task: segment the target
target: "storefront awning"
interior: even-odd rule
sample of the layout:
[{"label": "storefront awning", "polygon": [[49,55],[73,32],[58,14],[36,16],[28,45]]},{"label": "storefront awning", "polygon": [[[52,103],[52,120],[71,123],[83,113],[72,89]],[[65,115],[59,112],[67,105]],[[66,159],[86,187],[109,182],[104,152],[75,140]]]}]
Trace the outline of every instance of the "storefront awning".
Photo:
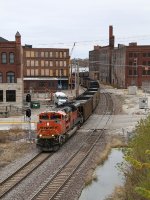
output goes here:
[{"label": "storefront awning", "polygon": [[64,77],[59,78],[53,77],[24,77],[23,79],[24,81],[31,80],[39,81],[48,80],[68,80],[68,78],[62,78]]}]

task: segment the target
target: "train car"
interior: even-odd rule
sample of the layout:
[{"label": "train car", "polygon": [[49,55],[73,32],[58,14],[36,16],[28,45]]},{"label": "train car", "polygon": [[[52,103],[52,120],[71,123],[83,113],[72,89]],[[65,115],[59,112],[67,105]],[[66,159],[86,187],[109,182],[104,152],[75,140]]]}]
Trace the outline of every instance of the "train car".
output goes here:
[{"label": "train car", "polygon": [[39,121],[37,124],[37,147],[44,151],[51,151],[56,150],[73,134],[73,130],[74,128],[74,132],[78,126],[79,125],[83,122],[82,116],[78,110],[77,106],[73,105],[69,105],[64,107],[60,110],[58,111],[55,111],[43,112],[39,114]]},{"label": "train car", "polygon": [[[70,137],[75,133],[79,126],[88,119],[98,104],[100,95],[98,84],[86,82],[87,86],[90,85],[90,88],[82,94],[76,98],[74,102],[70,103],[65,103],[67,104],[59,108],[59,110],[44,112],[40,113],[39,116],[39,121],[37,124],[37,147],[41,149],[43,151],[55,151]],[[90,80],[88,79],[88,81],[92,81]],[[94,88],[91,87],[93,86]]]}]

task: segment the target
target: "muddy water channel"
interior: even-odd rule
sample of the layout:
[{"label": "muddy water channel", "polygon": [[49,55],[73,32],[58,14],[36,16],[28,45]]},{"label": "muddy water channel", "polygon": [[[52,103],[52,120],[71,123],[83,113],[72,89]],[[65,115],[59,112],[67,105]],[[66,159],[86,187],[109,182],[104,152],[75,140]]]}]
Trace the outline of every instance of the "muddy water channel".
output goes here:
[{"label": "muddy water channel", "polygon": [[108,195],[112,194],[116,186],[122,186],[124,183],[123,176],[117,167],[117,164],[122,162],[123,160],[123,154],[121,150],[117,149],[112,149],[112,150],[108,158],[103,165],[104,166],[100,166],[95,170],[95,174],[97,178],[95,182],[94,180],[91,185],[87,186],[82,192],[80,197],[79,200],[104,200]]}]

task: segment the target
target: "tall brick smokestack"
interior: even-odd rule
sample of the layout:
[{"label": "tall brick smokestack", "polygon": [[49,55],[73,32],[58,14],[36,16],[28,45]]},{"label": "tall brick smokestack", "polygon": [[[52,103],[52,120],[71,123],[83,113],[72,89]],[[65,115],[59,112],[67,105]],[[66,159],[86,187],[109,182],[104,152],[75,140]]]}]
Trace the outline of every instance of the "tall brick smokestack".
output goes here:
[{"label": "tall brick smokestack", "polygon": [[113,30],[113,26],[109,26],[109,45],[110,47],[114,47],[114,41]]}]

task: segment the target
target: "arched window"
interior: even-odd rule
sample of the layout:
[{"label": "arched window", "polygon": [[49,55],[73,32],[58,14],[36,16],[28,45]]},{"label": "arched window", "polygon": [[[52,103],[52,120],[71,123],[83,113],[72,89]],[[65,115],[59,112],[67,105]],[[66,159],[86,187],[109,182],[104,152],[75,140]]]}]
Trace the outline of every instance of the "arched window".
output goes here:
[{"label": "arched window", "polygon": [[14,83],[15,81],[15,73],[13,72],[8,72],[7,75],[7,83]]},{"label": "arched window", "polygon": [[9,55],[9,63],[12,64],[14,63],[14,53],[11,52]]},{"label": "arched window", "polygon": [[3,75],[0,71],[0,83],[4,82],[3,81]]},{"label": "arched window", "polygon": [[6,64],[7,62],[7,55],[4,51],[1,55],[1,60],[2,64]]}]

